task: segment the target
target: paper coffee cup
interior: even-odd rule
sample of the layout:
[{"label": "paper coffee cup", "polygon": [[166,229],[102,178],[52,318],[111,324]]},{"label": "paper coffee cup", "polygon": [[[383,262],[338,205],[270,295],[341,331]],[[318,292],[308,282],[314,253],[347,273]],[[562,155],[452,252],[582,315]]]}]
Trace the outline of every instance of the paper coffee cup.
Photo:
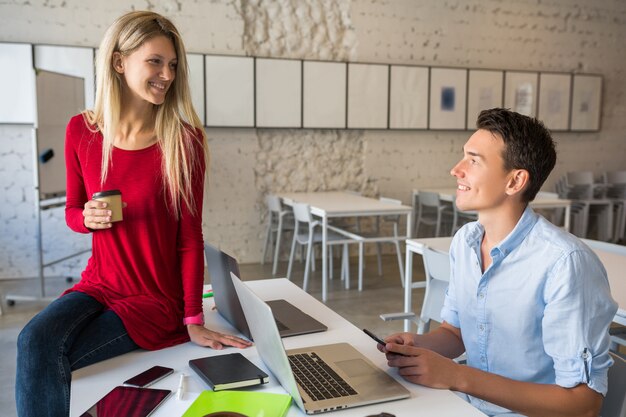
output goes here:
[{"label": "paper coffee cup", "polygon": [[107,204],[107,209],[111,210],[111,222],[123,221],[121,192],[118,190],[108,190],[95,193],[92,195],[92,199],[97,201],[106,202]]}]

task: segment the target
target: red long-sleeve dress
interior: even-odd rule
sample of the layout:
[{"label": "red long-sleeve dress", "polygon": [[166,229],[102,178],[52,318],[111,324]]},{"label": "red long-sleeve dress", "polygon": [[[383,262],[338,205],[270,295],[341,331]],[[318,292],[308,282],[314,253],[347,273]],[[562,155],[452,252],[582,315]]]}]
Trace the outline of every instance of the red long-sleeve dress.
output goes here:
[{"label": "red long-sleeve dress", "polygon": [[131,338],[142,348],[153,350],[175,345],[190,340],[182,318],[202,313],[202,292],[204,263],[202,230],[201,226],[204,177],[205,167],[198,133],[194,139],[194,148],[201,162],[193,173],[192,186],[195,209],[194,215],[181,199],[181,213],[178,220],[166,203],[161,165],[162,154],[158,144],[139,150],[112,149],[112,162],[105,184],[101,187],[100,180],[103,138],[101,134],[90,131],[82,115],[72,117],[67,127],[65,149],[67,180],[66,222],[72,230],[82,233],[91,233],[84,225],[82,211],[93,193],[104,190],[119,189],[127,206],[123,211],[124,221],[113,223],[111,229],[92,231],[92,255],[82,275],[82,280],[66,292],[80,291],[93,297],[117,314],[123,322]]}]

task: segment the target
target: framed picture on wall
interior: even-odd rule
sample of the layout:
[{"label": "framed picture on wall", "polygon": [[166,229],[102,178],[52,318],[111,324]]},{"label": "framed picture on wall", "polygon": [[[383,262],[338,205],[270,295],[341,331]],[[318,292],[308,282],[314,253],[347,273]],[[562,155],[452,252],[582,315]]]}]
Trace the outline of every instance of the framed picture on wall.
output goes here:
[{"label": "framed picture on wall", "polygon": [[346,128],[346,100],[347,92],[346,75],[347,63],[331,62],[304,61],[303,66],[303,128]]},{"label": "framed picture on wall", "polygon": [[529,72],[505,71],[504,107],[526,116],[535,117],[537,113],[538,77],[538,72]]},{"label": "framed picture on wall", "polygon": [[256,85],[256,127],[284,127],[297,128],[302,127],[302,114],[301,110],[302,98],[302,61],[282,59],[256,58]]},{"label": "framed picture on wall", "polygon": [[435,130],[461,130],[466,128],[466,107],[467,85],[467,69],[439,68],[431,68],[430,91],[430,101],[429,128]]},{"label": "framed picture on wall", "polygon": [[388,101],[389,69],[389,65],[371,64],[348,64],[348,119],[347,126],[351,129],[386,129],[388,126]]},{"label": "framed picture on wall", "polygon": [[468,96],[467,129],[473,129],[479,114],[482,110],[498,107],[502,107],[503,101],[503,89],[504,75],[503,71],[485,70],[472,70],[469,71]]},{"label": "framed picture on wall", "polygon": [[599,75],[581,75],[577,74],[573,76],[572,99],[572,110],[570,128],[573,131],[596,131],[600,130],[602,84],[603,78]]},{"label": "framed picture on wall", "polygon": [[559,73],[540,73],[539,90],[538,117],[550,131],[563,131],[569,129],[570,115],[571,81],[571,74]]},{"label": "framed picture on wall", "polygon": [[255,123],[254,94],[254,57],[219,56],[205,55],[205,97],[206,127],[254,127]]},{"label": "framed picture on wall", "polygon": [[428,126],[428,99],[429,77],[429,67],[424,67],[392,65],[390,77],[390,129],[426,129]]}]

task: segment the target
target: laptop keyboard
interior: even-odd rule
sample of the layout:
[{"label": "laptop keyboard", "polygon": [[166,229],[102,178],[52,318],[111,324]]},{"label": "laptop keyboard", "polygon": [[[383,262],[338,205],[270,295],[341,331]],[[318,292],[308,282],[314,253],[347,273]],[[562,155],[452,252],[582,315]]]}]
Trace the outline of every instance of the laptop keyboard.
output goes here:
[{"label": "laptop keyboard", "polygon": [[290,364],[297,382],[311,398],[317,401],[321,400],[344,397],[357,394],[357,392],[326,363],[316,353],[302,353],[300,354],[292,354],[288,356]]}]

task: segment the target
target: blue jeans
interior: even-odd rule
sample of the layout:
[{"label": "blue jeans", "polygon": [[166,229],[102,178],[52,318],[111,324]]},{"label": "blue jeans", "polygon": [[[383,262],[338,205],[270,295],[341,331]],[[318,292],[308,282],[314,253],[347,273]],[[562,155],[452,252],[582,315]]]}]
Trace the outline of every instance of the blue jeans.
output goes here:
[{"label": "blue jeans", "polygon": [[17,346],[16,399],[18,417],[69,416],[71,371],[78,369],[97,362],[123,354],[138,348],[129,336],[120,318],[112,311],[107,309],[92,297],[80,292],[73,292],[58,298],[32,319],[23,329],[18,337]]}]

